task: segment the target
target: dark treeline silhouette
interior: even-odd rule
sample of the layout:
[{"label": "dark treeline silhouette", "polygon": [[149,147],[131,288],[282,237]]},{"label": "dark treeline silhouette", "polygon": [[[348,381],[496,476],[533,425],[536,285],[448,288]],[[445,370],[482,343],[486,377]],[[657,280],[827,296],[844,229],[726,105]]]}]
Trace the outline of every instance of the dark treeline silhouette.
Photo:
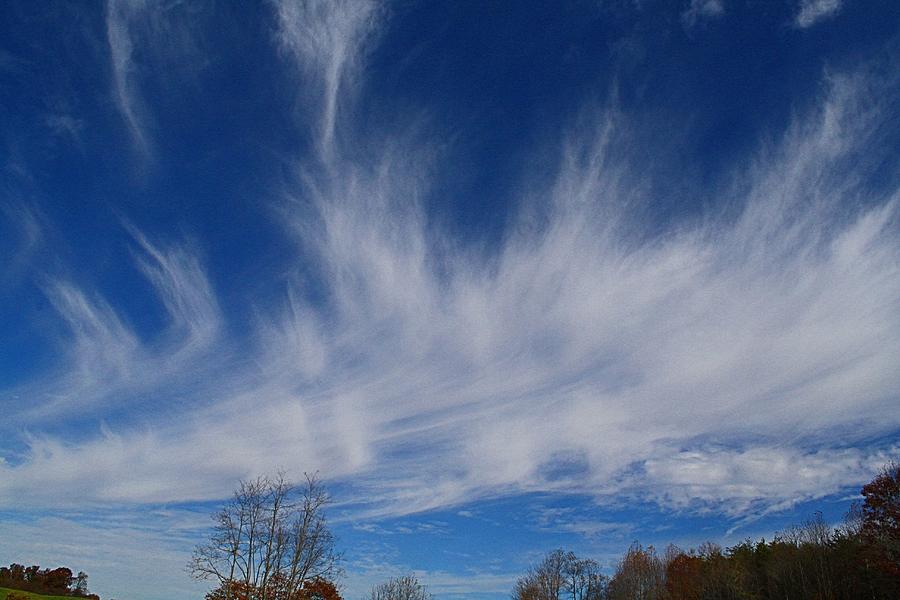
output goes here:
[{"label": "dark treeline silhouette", "polygon": [[726,549],[709,542],[687,552],[671,544],[661,555],[651,545],[645,548],[635,541],[618,563],[611,578],[602,574],[596,561],[576,557],[574,553],[557,550],[548,554],[543,561],[518,580],[512,594],[515,600],[900,600],[900,465],[892,462],[861,490],[863,501],[854,503],[841,527],[830,527],[819,513],[801,525],[789,528],[769,542],[748,540]]},{"label": "dark treeline silhouette", "polygon": [[74,576],[71,569],[64,567],[42,569],[37,565],[27,567],[13,562],[9,567],[0,567],[0,587],[17,590],[49,595],[68,596],[99,600],[99,596],[89,593],[87,586],[88,574],[81,572]]}]

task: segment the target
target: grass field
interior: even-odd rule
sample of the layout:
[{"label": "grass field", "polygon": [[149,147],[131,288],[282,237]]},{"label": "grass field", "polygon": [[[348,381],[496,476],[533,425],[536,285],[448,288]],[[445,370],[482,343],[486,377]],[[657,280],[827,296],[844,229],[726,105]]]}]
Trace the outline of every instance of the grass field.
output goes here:
[{"label": "grass field", "polygon": [[30,600],[72,600],[72,597],[62,596],[43,595],[0,587],[0,600],[5,600],[10,593],[15,593],[26,596]]}]

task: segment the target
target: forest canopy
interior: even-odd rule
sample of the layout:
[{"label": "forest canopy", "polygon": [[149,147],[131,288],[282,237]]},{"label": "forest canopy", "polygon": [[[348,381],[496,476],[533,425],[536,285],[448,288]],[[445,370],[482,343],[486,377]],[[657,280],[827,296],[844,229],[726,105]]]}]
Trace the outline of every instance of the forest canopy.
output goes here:
[{"label": "forest canopy", "polygon": [[860,598],[871,600],[895,600],[900,597],[900,465],[892,462],[861,490],[862,500],[855,502],[840,527],[831,527],[818,512],[803,524],[786,529],[769,542],[746,540],[726,550],[710,541],[687,551],[671,544],[661,553],[653,547],[634,542],[618,562],[611,577],[601,573],[597,562],[560,549],[551,552],[516,583],[512,593],[513,600],[848,600]]}]

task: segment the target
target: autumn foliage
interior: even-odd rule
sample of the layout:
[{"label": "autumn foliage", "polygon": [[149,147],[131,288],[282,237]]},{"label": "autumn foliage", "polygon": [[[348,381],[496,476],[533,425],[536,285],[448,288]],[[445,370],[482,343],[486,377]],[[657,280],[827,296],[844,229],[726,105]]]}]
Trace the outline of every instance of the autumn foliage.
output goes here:
[{"label": "autumn foliage", "polygon": [[[83,571],[74,576],[71,569],[64,567],[60,567],[53,569],[42,569],[37,565],[26,567],[21,564],[14,563],[7,567],[0,567],[0,587],[47,595],[68,596],[100,600],[97,595],[89,593],[87,587],[87,576]],[[12,593],[6,599],[13,598]]]},{"label": "autumn foliage", "polygon": [[[842,526],[832,528],[818,513],[801,525],[788,528],[771,540],[745,541],[729,548],[706,542],[698,548],[685,551],[671,544],[662,555],[652,546],[644,547],[635,542],[618,562],[612,576],[598,575],[588,600],[900,600],[900,465],[891,463],[861,490],[862,502],[853,505]],[[519,580],[513,591],[513,600],[580,600],[572,593],[581,588],[566,580],[564,573],[583,560],[557,549]]]},{"label": "autumn foliage", "polygon": [[262,589],[241,581],[231,581],[206,594],[206,600],[259,600],[263,598],[270,600],[343,600],[337,588],[333,582],[319,577],[306,581],[301,589],[292,592],[279,576],[275,576],[269,582],[264,594]]},{"label": "autumn foliage", "polygon": [[869,549],[869,554],[876,566],[889,576],[900,578],[900,464],[893,463],[883,469],[874,480],[863,487],[861,492],[864,499],[860,512],[862,523],[860,534]]}]

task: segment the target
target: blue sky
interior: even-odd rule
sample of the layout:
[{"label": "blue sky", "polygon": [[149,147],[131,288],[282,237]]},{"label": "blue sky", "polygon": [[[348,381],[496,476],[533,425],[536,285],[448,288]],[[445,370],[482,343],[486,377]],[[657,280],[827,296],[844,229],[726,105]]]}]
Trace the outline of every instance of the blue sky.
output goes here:
[{"label": "blue sky", "polygon": [[335,496],[330,515],[346,557],[345,596],[358,600],[373,583],[413,569],[439,598],[507,598],[514,579],[544,552],[561,545],[610,565],[633,540],[684,545],[766,536],[819,510],[838,521],[863,482],[900,450],[900,126],[900,14],[895,3],[842,0],[506,3],[281,1],[246,3],[110,0],[105,3],[3,3],[0,31],[0,559],[85,570],[102,597],[191,599],[205,588],[190,581],[183,567],[217,504],[241,479],[282,468],[295,475],[319,470]]}]

